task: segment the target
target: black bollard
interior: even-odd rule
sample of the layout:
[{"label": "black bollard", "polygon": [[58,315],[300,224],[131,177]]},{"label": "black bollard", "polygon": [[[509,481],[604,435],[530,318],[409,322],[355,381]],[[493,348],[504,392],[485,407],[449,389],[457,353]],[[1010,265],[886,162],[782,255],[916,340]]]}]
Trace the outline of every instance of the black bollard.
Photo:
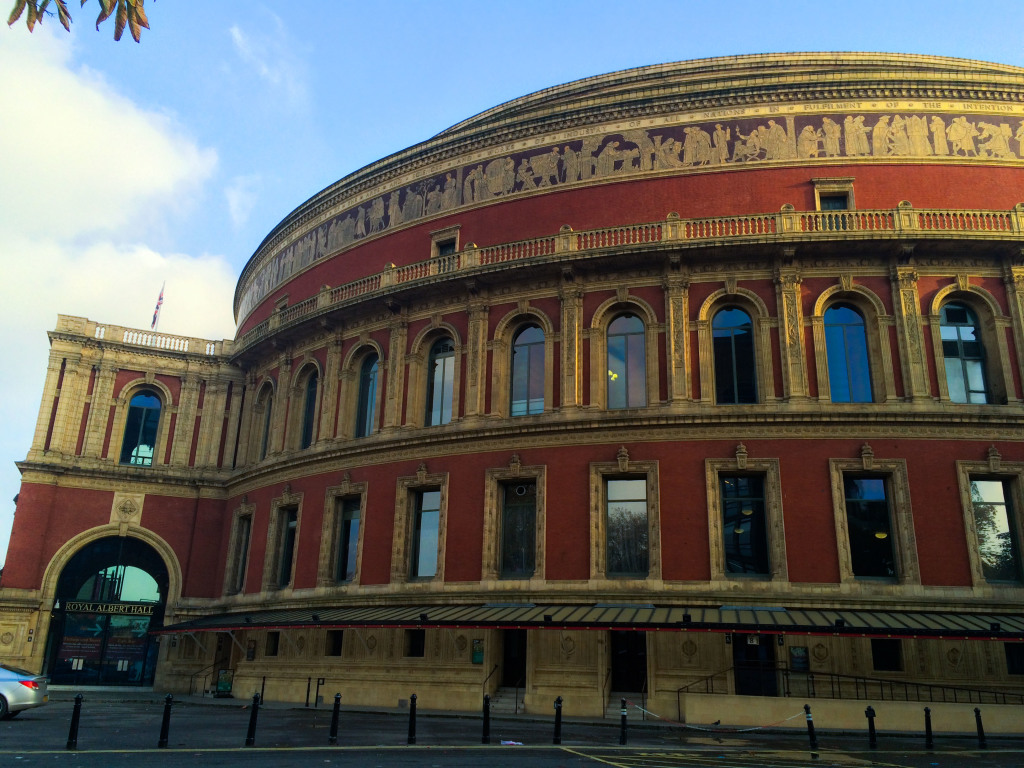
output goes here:
[{"label": "black bollard", "polygon": [[561,695],[555,699],[554,703],[555,715],[555,722],[553,742],[554,745],[561,745],[562,706],[563,702]]},{"label": "black bollard", "polygon": [[341,695],[340,692],[335,694],[329,738],[329,745],[336,745],[337,741],[340,713],[340,707]]},{"label": "black bollard", "polygon": [[245,746],[248,747],[254,746],[255,742],[256,729],[258,714],[260,703],[260,693],[253,693],[251,713],[247,733],[245,740]]},{"label": "black bollard", "polygon": [[987,742],[983,726],[980,708],[976,707],[974,710],[976,722],[977,733],[979,748],[983,749],[987,749]]},{"label": "black bollard", "polygon": [[171,694],[166,694],[160,733],[158,744],[158,748],[167,748],[168,744],[171,713],[173,698]]},{"label": "black bollard", "polygon": [[412,745],[416,744],[416,708],[417,696],[414,692],[410,697],[410,707],[407,744]]},{"label": "black bollard", "polygon": [[877,740],[874,720],[876,715],[873,707],[869,705],[865,711],[865,715],[868,720],[868,728],[869,746],[872,750],[877,748]]},{"label": "black bollard", "polygon": [[83,698],[83,694],[76,694],[75,700],[66,748],[68,750],[77,750],[78,746],[78,734]]},{"label": "black bollard", "polygon": [[619,745],[627,745],[627,702],[625,698],[621,698],[620,703],[620,730]]},{"label": "black bollard", "polygon": [[485,693],[483,700],[483,720],[482,743],[485,744],[490,744],[490,696]]},{"label": "black bollard", "polygon": [[925,743],[926,749],[931,750],[934,746],[931,718],[931,711],[929,707],[924,707],[925,721]]},{"label": "black bollard", "polygon": [[815,751],[818,747],[818,743],[816,737],[814,725],[810,705],[804,705],[806,721],[810,748]]}]

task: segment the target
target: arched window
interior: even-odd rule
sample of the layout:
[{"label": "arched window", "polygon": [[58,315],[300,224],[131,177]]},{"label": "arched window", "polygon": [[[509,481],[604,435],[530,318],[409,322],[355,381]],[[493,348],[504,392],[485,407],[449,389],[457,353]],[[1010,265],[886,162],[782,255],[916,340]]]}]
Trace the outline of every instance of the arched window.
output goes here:
[{"label": "arched window", "polygon": [[646,387],[645,328],[643,321],[637,316],[627,313],[618,316],[609,324],[607,334],[607,408],[612,409],[642,407],[647,404]]},{"label": "arched window", "polygon": [[301,436],[300,437],[300,448],[304,449],[310,447],[313,441],[316,411],[318,380],[318,373],[314,368],[309,375],[306,382]]},{"label": "arched window", "polygon": [[137,466],[152,466],[159,421],[162,404],[158,395],[150,390],[142,390],[131,397],[129,406],[121,452],[120,463]]},{"label": "arched window", "polygon": [[871,402],[873,398],[867,341],[864,318],[852,305],[840,303],[828,308],[824,314],[824,325],[831,401],[836,402]]},{"label": "arched window", "polygon": [[454,376],[454,344],[450,338],[440,338],[433,345],[429,354],[425,423],[426,427],[450,423],[452,417]]},{"label": "arched window", "polygon": [[750,316],[743,310],[737,307],[728,307],[719,311],[713,318],[712,325],[716,402],[720,404],[740,404],[757,402],[756,371],[753,325]]},{"label": "arched window", "polygon": [[375,427],[375,412],[377,381],[379,366],[379,359],[377,353],[371,353],[364,358],[360,368],[359,386],[355,424],[355,437],[363,437],[373,434]]},{"label": "arched window", "polygon": [[947,303],[941,310],[940,328],[947,384],[950,400],[960,403],[988,403],[988,389],[985,372],[985,358],[980,328],[974,312],[962,303]]},{"label": "arched window", "polygon": [[517,416],[543,413],[544,408],[545,371],[544,366],[544,334],[541,328],[535,325],[529,325],[520,330],[514,338],[512,352],[511,404],[510,415]]}]

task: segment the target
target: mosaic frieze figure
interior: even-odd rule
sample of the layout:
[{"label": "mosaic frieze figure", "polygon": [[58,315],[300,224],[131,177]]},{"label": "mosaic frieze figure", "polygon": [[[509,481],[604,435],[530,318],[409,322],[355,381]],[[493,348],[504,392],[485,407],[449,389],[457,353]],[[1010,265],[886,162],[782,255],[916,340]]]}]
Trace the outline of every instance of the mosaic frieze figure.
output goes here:
[{"label": "mosaic frieze figure", "polygon": [[390,191],[341,213],[271,256],[250,280],[238,310],[243,319],[269,292],[314,261],[346,248],[362,238],[466,205],[485,202],[512,195],[621,176],[762,162],[805,161],[843,157],[930,157],[954,159],[1018,160],[1024,156],[1024,120],[1019,120],[1015,130],[1009,122],[965,115],[946,116],[921,112],[867,116],[862,114],[785,116],[630,129],[615,133],[587,136],[545,148],[539,147],[452,169]]}]

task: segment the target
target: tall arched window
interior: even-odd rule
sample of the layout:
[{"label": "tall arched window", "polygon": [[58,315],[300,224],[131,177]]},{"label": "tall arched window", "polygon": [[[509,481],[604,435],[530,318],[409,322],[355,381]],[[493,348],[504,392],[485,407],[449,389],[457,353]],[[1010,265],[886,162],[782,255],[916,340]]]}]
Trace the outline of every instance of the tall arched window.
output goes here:
[{"label": "tall arched window", "polygon": [[162,403],[158,395],[150,390],[141,390],[132,397],[129,405],[120,459],[120,463],[137,466],[152,466]]},{"label": "tall arched window", "polygon": [[617,316],[609,325],[607,335],[607,408],[612,409],[642,407],[647,404],[645,341],[645,327],[643,322],[638,316],[628,313]]},{"label": "tall arched window", "polygon": [[832,402],[871,402],[873,399],[865,323],[863,316],[850,304],[835,304],[824,312],[824,326],[831,398]]},{"label": "tall arched window", "polygon": [[985,357],[979,324],[973,311],[964,304],[948,302],[941,310],[940,328],[947,384],[950,400],[960,403],[988,403],[988,389],[985,372]]},{"label": "tall arched window", "polygon": [[543,413],[544,408],[545,371],[544,366],[544,334],[541,328],[535,325],[529,325],[520,330],[514,338],[512,352],[511,402],[510,415],[517,416]]},{"label": "tall arched window", "polygon": [[355,425],[355,437],[364,437],[373,433],[375,428],[375,414],[377,379],[379,367],[379,359],[377,353],[371,353],[364,358],[360,367],[359,385]]},{"label": "tall arched window", "polygon": [[300,441],[300,448],[304,449],[310,447],[313,441],[315,423],[318,380],[318,372],[313,368],[306,381],[302,426]]},{"label": "tall arched window", "polygon": [[719,311],[713,318],[712,325],[716,402],[720,404],[740,404],[757,402],[756,367],[753,326],[750,316],[743,310],[737,307],[728,307]]},{"label": "tall arched window", "polygon": [[427,386],[425,425],[430,426],[440,425],[449,423],[452,417],[454,378],[454,344],[450,338],[440,338],[431,347],[428,363],[427,373],[428,377]]}]

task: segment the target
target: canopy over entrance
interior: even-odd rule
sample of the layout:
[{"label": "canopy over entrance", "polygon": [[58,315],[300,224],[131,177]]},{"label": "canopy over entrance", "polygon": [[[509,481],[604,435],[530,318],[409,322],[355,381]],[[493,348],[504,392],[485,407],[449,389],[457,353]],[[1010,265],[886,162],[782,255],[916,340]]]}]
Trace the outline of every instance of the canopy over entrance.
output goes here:
[{"label": "canopy over entrance", "polygon": [[528,603],[520,604],[444,605],[303,608],[237,612],[213,615],[169,626],[157,631],[162,634],[178,634],[255,629],[378,627],[412,628],[461,628],[623,630],[737,632],[869,637],[1024,639],[1024,614],[912,612],[865,610],[841,610],[724,605],[716,607],[660,607],[648,604],[545,605]]}]

